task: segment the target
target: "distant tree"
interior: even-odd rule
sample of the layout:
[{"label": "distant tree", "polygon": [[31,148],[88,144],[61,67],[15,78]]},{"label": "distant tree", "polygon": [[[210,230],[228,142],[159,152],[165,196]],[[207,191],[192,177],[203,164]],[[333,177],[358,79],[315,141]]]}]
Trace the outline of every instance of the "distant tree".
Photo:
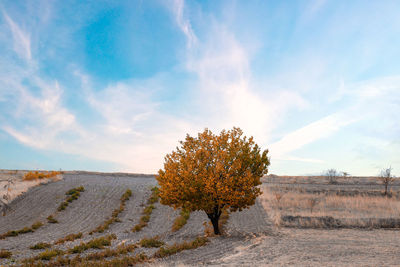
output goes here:
[{"label": "distant tree", "polygon": [[346,178],[346,177],[350,176],[350,173],[343,171],[342,174],[342,176]]},{"label": "distant tree", "polygon": [[328,169],[325,173],[324,175],[328,178],[328,182],[331,184],[336,184],[337,182],[337,178],[339,174],[336,169]]},{"label": "distant tree", "polygon": [[187,135],[185,141],[180,141],[180,147],[165,157],[164,170],[159,170],[157,178],[160,188],[160,195],[161,203],[176,208],[182,207],[191,211],[202,210],[206,213],[213,226],[215,234],[220,234],[218,222],[223,210],[240,211],[254,204],[257,196],[261,194],[259,186],[261,183],[260,178],[267,173],[270,162],[267,155],[268,150],[261,151],[258,145],[254,142],[252,137],[246,138],[238,127],[228,131],[223,130],[219,135],[214,135],[210,130],[206,129],[195,138]]},{"label": "distant tree", "polygon": [[394,176],[392,174],[392,168],[390,167],[385,169],[384,169],[381,171],[380,178],[385,188],[385,190],[384,195],[387,196],[388,194],[389,187],[392,182],[393,182],[394,178]]}]

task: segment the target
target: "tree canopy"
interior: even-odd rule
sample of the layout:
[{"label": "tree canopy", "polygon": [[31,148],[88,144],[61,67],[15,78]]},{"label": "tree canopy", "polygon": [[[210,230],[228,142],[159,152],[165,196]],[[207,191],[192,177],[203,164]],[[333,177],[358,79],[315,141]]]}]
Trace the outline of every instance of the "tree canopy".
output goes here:
[{"label": "tree canopy", "polygon": [[254,142],[252,137],[247,138],[238,127],[228,131],[223,130],[219,135],[214,135],[210,130],[206,129],[196,137],[186,136],[185,141],[180,141],[180,146],[174,151],[165,157],[164,169],[159,170],[157,178],[160,188],[160,195],[161,203],[176,208],[185,208],[192,211],[203,210],[212,222],[215,234],[220,234],[218,223],[219,217],[224,209],[228,209],[233,212],[247,208],[255,203],[256,198],[261,194],[261,189],[257,186],[261,184],[260,178],[267,173],[270,162],[268,156],[268,150],[261,151],[260,147]]}]

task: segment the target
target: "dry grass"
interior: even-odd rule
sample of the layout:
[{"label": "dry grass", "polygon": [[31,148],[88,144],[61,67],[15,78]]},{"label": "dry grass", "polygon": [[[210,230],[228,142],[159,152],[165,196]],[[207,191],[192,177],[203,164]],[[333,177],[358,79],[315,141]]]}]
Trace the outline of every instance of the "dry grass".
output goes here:
[{"label": "dry grass", "polygon": [[155,253],[154,257],[158,258],[162,258],[171,255],[175,254],[184,250],[188,250],[197,248],[205,245],[209,240],[205,237],[197,237],[196,239],[190,242],[176,243],[172,245],[166,247],[162,247]]},{"label": "dry grass", "polygon": [[400,219],[400,203],[399,199],[380,196],[357,195],[353,196],[346,196],[320,193],[316,194],[308,193],[302,193],[298,191],[292,192],[288,191],[284,193],[265,187],[261,199],[263,205],[269,215],[276,225],[282,224],[281,218],[287,216],[310,217],[330,217],[352,225],[360,224],[360,227],[365,227],[368,223],[372,223],[371,218],[382,219]]},{"label": "dry grass", "polygon": [[38,250],[48,248],[52,247],[51,246],[51,244],[42,242],[36,244],[35,245],[30,247],[30,249],[34,250]]},{"label": "dry grass", "polygon": [[0,249],[0,259],[9,258],[12,256],[12,253],[6,250],[2,249],[1,251]]},{"label": "dry grass", "polygon": [[69,204],[69,203],[73,202],[73,201],[78,199],[80,195],[80,192],[84,192],[84,187],[82,186],[79,187],[71,189],[70,190],[66,192],[67,197],[65,201],[61,203],[57,210],[60,211],[64,211]]},{"label": "dry grass", "polygon": [[140,219],[139,223],[134,226],[131,230],[132,232],[136,232],[140,231],[145,227],[146,227],[149,221],[150,221],[150,217],[152,213],[153,209],[155,209],[154,205],[153,204],[159,201],[159,190],[157,187],[153,187],[151,190],[152,192],[150,197],[147,202],[148,204],[143,210],[142,214],[144,215],[140,218]]},{"label": "dry grass", "polygon": [[129,188],[121,197],[120,202],[120,207],[112,212],[111,218],[107,219],[103,224],[99,225],[96,229],[93,230],[88,234],[92,235],[94,233],[99,232],[97,233],[102,233],[109,228],[110,225],[116,222],[117,222],[121,221],[118,218],[119,214],[124,211],[125,207],[125,202],[132,196],[132,192]]},{"label": "dry grass", "polygon": [[176,218],[173,224],[172,229],[173,232],[177,231],[183,227],[187,222],[187,221],[190,217],[190,211],[186,209],[182,208],[182,209],[179,216]]},{"label": "dry grass", "polygon": [[140,240],[139,244],[143,247],[147,248],[156,247],[160,247],[164,245],[165,243],[163,241],[159,240],[159,237],[155,236],[157,237],[149,238],[144,238]]},{"label": "dry grass", "polygon": [[31,227],[25,227],[19,230],[12,230],[7,232],[0,235],[0,239],[4,239],[8,237],[12,237],[17,236],[21,234],[23,234],[33,232],[38,229],[42,226],[44,224],[38,221],[39,222],[35,222]]},{"label": "dry grass", "polygon": [[79,239],[84,235],[80,232],[77,234],[70,234],[66,236],[63,238],[58,239],[55,243],[56,244],[62,244],[69,241],[73,241],[77,239]]},{"label": "dry grass", "polygon": [[116,239],[116,236],[114,234],[103,237],[101,237],[94,239],[93,239],[86,243],[83,242],[79,245],[75,246],[67,251],[70,253],[73,254],[80,253],[89,249],[102,249],[107,246],[110,246],[113,239]]},{"label": "dry grass", "polygon": [[34,171],[36,172],[29,171],[31,172],[26,173],[23,178],[24,181],[28,181],[39,180],[43,179],[56,177],[56,176],[61,174],[61,172],[54,171],[48,172],[42,172]]}]

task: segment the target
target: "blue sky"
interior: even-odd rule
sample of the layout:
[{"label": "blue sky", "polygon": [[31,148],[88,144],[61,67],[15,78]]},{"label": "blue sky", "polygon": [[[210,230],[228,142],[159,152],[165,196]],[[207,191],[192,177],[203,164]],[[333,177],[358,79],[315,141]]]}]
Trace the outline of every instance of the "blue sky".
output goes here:
[{"label": "blue sky", "polygon": [[215,132],[235,126],[242,128],[246,135],[251,135],[262,148],[270,150],[271,162],[270,173],[295,175],[318,174],[330,167],[356,175],[376,175],[384,168],[392,166],[395,174],[400,174],[400,21],[398,17],[400,6],[398,1],[165,1],[7,1],[0,1],[0,168],[19,169],[70,169],[154,173],[161,168],[165,154],[171,152],[187,133],[193,135],[207,127]]}]

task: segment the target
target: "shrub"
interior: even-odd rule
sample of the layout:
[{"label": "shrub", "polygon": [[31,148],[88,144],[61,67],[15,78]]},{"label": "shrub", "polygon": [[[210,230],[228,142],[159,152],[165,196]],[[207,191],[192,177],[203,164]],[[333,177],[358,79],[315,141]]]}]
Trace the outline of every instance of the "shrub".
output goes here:
[{"label": "shrub", "polygon": [[164,245],[165,244],[164,242],[159,240],[158,237],[153,237],[155,238],[144,238],[139,242],[142,247],[150,248],[151,247],[160,247]]},{"label": "shrub", "polygon": [[100,252],[98,252],[92,253],[86,256],[85,260],[100,260],[109,257],[116,257],[122,255],[124,255],[130,252],[133,252],[137,247],[137,245],[135,244],[131,244],[127,245],[123,244],[121,245],[120,245],[115,249],[106,249]]},{"label": "shrub", "polygon": [[40,172],[36,171],[34,172],[30,171],[24,175],[23,180],[28,181],[37,180],[41,179],[54,177],[62,173],[60,172],[55,171],[47,172]]},{"label": "shrub", "polygon": [[65,242],[72,241],[73,241],[82,237],[83,234],[80,232],[77,234],[70,234],[56,241],[56,244],[61,244]]},{"label": "shrub", "polygon": [[58,223],[58,221],[52,216],[54,215],[51,215],[47,217],[48,223]]},{"label": "shrub", "polygon": [[147,206],[143,211],[143,213],[147,215],[151,215],[152,212],[155,207],[153,206],[155,205],[150,204],[152,205]]},{"label": "shrub", "polygon": [[183,208],[180,213],[180,214],[181,215],[176,218],[172,227],[172,231],[174,232],[179,230],[180,229],[186,224],[188,219],[189,219],[190,215],[190,211],[186,209]]},{"label": "shrub", "polygon": [[190,242],[176,243],[173,245],[165,247],[161,247],[155,254],[154,256],[160,258],[166,257],[167,256],[172,255],[184,250],[194,249],[205,245],[208,241],[208,239],[204,237],[197,237],[196,239]]},{"label": "shrub", "polygon": [[69,203],[73,202],[73,201],[78,199],[80,195],[80,192],[84,192],[85,190],[83,186],[80,186],[80,187],[69,189],[65,194],[68,196],[65,201],[61,203],[57,210],[60,211],[64,211],[69,204]]},{"label": "shrub", "polygon": [[45,251],[39,254],[36,258],[36,259],[43,260],[50,260],[52,258],[63,254],[63,251],[57,249],[53,250],[48,250],[46,249]]},{"label": "shrub", "polygon": [[30,247],[30,249],[35,250],[43,249],[48,248],[52,247],[51,246],[51,244],[47,243],[42,242],[35,244],[36,245]]},{"label": "shrub", "polygon": [[92,248],[95,249],[101,249],[105,247],[106,246],[110,246],[111,244],[111,240],[116,238],[117,237],[113,234],[105,237],[102,237],[90,240],[89,242],[85,243],[82,242],[81,244],[74,247],[70,249],[69,250],[70,253],[80,253],[84,251]]},{"label": "shrub", "polygon": [[154,187],[151,189],[152,193],[149,200],[148,201],[149,204],[153,204],[157,202],[158,202],[159,198],[159,189],[158,187]]},{"label": "shrub", "polygon": [[0,259],[3,258],[3,259],[6,258],[10,258],[12,255],[13,254],[9,251],[3,249],[1,250],[0,251]]},{"label": "shrub", "polygon": [[43,226],[43,223],[39,221],[37,222],[36,222],[30,227],[34,230],[36,230],[42,226]]}]

